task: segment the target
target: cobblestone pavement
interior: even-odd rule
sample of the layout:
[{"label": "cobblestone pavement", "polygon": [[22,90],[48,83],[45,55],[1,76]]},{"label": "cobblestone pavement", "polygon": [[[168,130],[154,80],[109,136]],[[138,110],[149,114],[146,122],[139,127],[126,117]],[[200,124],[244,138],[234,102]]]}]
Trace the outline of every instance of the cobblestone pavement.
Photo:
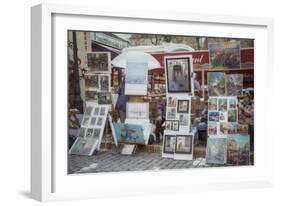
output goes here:
[{"label": "cobblestone pavement", "polygon": [[191,168],[206,167],[206,165],[202,164],[205,160],[202,158],[190,161],[182,160],[176,160],[169,158],[162,158],[161,154],[157,153],[153,153],[141,152],[131,156],[121,155],[120,152],[114,151],[108,152],[100,152],[91,156],[69,155],[68,174],[88,173],[107,172],[130,171],[158,170],[163,169],[178,169]]}]

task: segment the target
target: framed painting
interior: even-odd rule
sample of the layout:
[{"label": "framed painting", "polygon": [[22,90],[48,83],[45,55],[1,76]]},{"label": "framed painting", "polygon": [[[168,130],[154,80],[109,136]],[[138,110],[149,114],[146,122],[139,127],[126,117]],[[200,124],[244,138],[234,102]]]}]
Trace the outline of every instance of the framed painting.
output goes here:
[{"label": "framed painting", "polygon": [[192,138],[194,138],[190,135],[178,135],[177,134],[176,139],[175,153],[184,154],[191,154],[192,152]]},{"label": "framed painting", "polygon": [[167,81],[167,89],[168,93],[192,93],[192,80],[191,71],[192,73],[191,64],[191,58],[189,57],[183,57],[177,56],[179,57],[174,56],[176,57],[166,57],[165,60],[166,77]]},{"label": "framed painting", "polygon": [[[46,201],[108,197],[141,194],[150,194],[156,191],[165,193],[170,192],[171,185],[175,192],[202,191],[202,185],[209,190],[226,188],[237,189],[245,187],[263,187],[271,184],[274,152],[273,147],[274,130],[266,122],[272,122],[268,115],[275,108],[270,95],[269,99],[263,97],[269,91],[274,91],[272,82],[269,77],[274,74],[272,63],[272,35],[273,23],[271,19],[260,18],[194,14],[172,12],[168,14],[157,11],[142,11],[123,9],[104,9],[70,5],[42,4],[33,7],[31,12],[31,48],[32,52],[31,71],[31,97],[32,109],[31,120],[32,124],[31,133],[32,150],[31,155],[31,197],[37,200]],[[255,91],[255,101],[259,102],[255,107],[255,137],[259,139],[266,137],[266,141],[255,141],[255,158],[254,167],[248,164],[248,143],[241,137],[235,136],[228,139],[227,163],[236,167],[210,169],[192,170],[185,169],[172,171],[162,170],[157,171],[121,172],[116,173],[112,170],[106,174],[76,175],[70,174],[68,160],[70,156],[68,140],[69,134],[69,100],[79,102],[79,112],[85,113],[83,104],[86,97],[93,100],[98,95],[94,93],[82,93],[76,96],[76,89],[70,90],[68,86],[74,84],[76,88],[85,86],[84,69],[89,74],[111,74],[112,65],[111,52],[118,52],[129,46],[127,41],[122,41],[122,44],[115,44],[121,37],[113,39],[107,33],[115,33],[148,34],[202,37],[212,37],[238,39],[241,43],[242,39],[250,39],[255,42],[254,54],[255,82],[259,89]],[[202,75],[202,81],[207,81],[211,86],[207,96],[225,96],[226,93],[233,94],[233,88],[240,88],[241,82],[239,78],[232,78],[227,86],[228,79],[218,73],[222,70],[234,71],[242,65],[238,57],[237,49],[243,44],[204,44],[209,46],[205,51],[210,59],[209,64],[205,62],[207,71],[199,71],[209,75]],[[190,47],[183,47],[191,53],[182,55],[179,51],[175,51],[176,55],[168,55],[158,58],[159,63],[157,68],[166,73],[161,77],[157,80],[167,82],[165,94],[187,94],[192,97],[194,84],[193,64],[199,61],[200,57],[197,51],[191,51]],[[73,148],[73,153],[78,153],[86,148],[87,138],[101,138],[103,133],[107,114],[100,116],[101,107],[93,107],[90,115],[79,119],[82,126],[80,139]],[[68,40],[68,34],[75,31],[87,32],[92,31],[104,31],[88,37],[101,46],[106,43],[115,48],[108,53],[103,52],[91,51],[91,44],[82,46],[89,49],[80,59],[68,59],[72,55],[69,51],[76,39]],[[170,131],[164,137],[163,151],[172,153],[176,149],[186,153],[190,148],[185,146],[185,137],[180,137],[181,147],[175,148],[177,131]],[[134,95],[147,94],[147,85],[132,74],[128,82],[141,87],[132,86],[130,93],[136,91]],[[210,111],[208,118],[212,123],[211,130],[218,133],[220,129],[220,112],[225,112],[219,109]],[[227,127],[227,133],[232,133],[235,129],[238,118],[237,108],[227,113],[228,122],[234,124]],[[178,120],[176,105],[167,110],[169,120]],[[122,137],[134,140],[142,136],[127,135],[133,128],[123,128]],[[76,78],[69,81],[71,67],[80,68],[75,70],[78,81],[82,80],[81,84],[75,83]],[[97,80],[89,78],[87,82],[87,92],[90,88]],[[245,132],[247,127],[237,125],[237,132]],[[162,39],[155,38],[158,42],[168,41],[168,38]],[[147,189],[147,182],[154,182],[152,186]],[[104,80],[103,88],[107,88],[107,80]],[[220,59],[228,59],[227,63],[222,63]],[[100,140],[95,150],[100,150]],[[145,110],[144,116],[149,115],[149,110]],[[132,112],[143,112],[134,108]],[[152,67],[148,63],[148,71]],[[81,42],[85,43],[83,35]],[[214,160],[221,160],[220,156]],[[235,165],[244,165],[242,168]],[[230,103],[226,107],[232,107]]]},{"label": "framed painting", "polygon": [[87,61],[88,71],[90,72],[97,73],[101,73],[110,72],[110,67],[111,63],[110,52],[88,52],[87,55]]}]

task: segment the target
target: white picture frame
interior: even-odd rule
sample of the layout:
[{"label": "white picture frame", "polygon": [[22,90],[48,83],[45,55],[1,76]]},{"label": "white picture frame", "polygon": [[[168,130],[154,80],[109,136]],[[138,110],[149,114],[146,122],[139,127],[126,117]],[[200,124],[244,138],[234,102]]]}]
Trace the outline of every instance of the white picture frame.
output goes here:
[{"label": "white picture frame", "polygon": [[[273,83],[268,76],[273,74],[273,20],[268,18],[248,17],[240,17],[221,15],[208,15],[170,12],[168,16],[166,12],[152,11],[144,11],[93,7],[73,5],[42,4],[33,7],[31,11],[31,47],[32,51],[31,72],[31,103],[32,107],[31,121],[32,125],[31,132],[31,198],[41,201],[48,201],[108,197],[142,194],[165,193],[171,193],[201,191],[203,185],[205,190],[211,191],[226,188],[234,189],[273,186],[273,158],[274,154],[273,145],[274,134],[271,130],[270,121],[267,110],[272,107],[274,101],[270,96],[263,98],[269,88],[273,90]],[[138,33],[161,33],[184,35],[248,38],[255,38],[255,112],[255,144],[255,166],[205,169],[198,170],[152,171],[148,172],[96,174],[90,175],[67,175],[66,131],[67,127],[67,83],[66,66],[67,62],[66,39],[67,29],[133,32]],[[155,183],[147,187],[147,182]]]}]

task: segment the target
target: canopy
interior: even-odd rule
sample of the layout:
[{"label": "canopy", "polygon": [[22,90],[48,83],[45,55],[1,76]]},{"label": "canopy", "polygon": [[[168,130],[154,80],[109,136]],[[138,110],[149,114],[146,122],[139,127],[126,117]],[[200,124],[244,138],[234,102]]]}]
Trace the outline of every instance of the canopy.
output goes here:
[{"label": "canopy", "polygon": [[159,62],[151,55],[147,53],[139,51],[128,51],[122,53],[113,59],[111,63],[116,67],[126,68],[127,62],[129,60],[131,61],[146,62],[148,66],[148,69],[162,68]]}]

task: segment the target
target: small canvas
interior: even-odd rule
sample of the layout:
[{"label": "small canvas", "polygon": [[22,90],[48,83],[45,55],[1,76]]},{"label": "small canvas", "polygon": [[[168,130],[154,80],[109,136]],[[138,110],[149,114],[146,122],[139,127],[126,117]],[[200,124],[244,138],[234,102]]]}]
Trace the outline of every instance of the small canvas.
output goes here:
[{"label": "small canvas", "polygon": [[226,138],[208,138],[207,142],[206,155],[206,163],[217,164],[226,164],[227,140]]},{"label": "small canvas", "polygon": [[110,58],[111,60],[110,53],[111,52],[88,52],[87,55],[87,59],[88,71],[90,72],[99,73],[110,72],[111,65]]},{"label": "small canvas", "polygon": [[103,75],[105,74],[101,75],[99,75],[100,81],[100,91],[102,91],[106,92],[110,91],[110,75],[108,74]]},{"label": "small canvas", "polygon": [[191,154],[192,152],[192,135],[177,135],[176,138],[176,142],[175,153],[184,154]]},{"label": "small canvas", "polygon": [[227,111],[227,98],[220,98],[219,97],[218,102],[219,111],[223,111],[223,112]]},{"label": "small canvas", "polygon": [[214,122],[209,122],[208,125],[208,135],[217,135],[218,133],[218,123]]},{"label": "small canvas", "polygon": [[176,136],[174,135],[165,135],[164,138],[163,152],[165,153],[169,153],[173,154],[175,152]]},{"label": "small canvas", "polygon": [[177,105],[177,98],[175,97],[169,96],[167,99],[167,106],[170,107],[176,107]]},{"label": "small canvas", "polygon": [[144,144],[146,143],[143,132],[144,130],[142,126],[143,125],[131,124],[117,123],[113,123],[113,124],[118,142],[131,143]]},{"label": "small canvas", "polygon": [[227,163],[233,165],[249,165],[250,163],[250,136],[248,135],[235,134],[233,135],[228,135],[227,142]]},{"label": "small canvas", "polygon": [[209,96],[225,96],[226,93],[225,88],[225,74],[222,72],[208,72],[207,75],[208,84],[208,88]]},{"label": "small canvas", "polygon": [[176,113],[176,108],[167,108],[167,112],[166,116],[167,114],[166,118],[169,119],[175,119],[176,117],[177,111]]},{"label": "small canvas", "polygon": [[213,122],[219,122],[220,114],[219,112],[209,112],[208,115],[208,121]]},{"label": "small canvas", "polygon": [[223,69],[240,69],[240,42],[238,41],[231,41],[227,42],[217,42],[209,43],[208,47],[209,51],[210,65],[210,69],[222,70]]},{"label": "small canvas", "polygon": [[241,74],[227,74],[226,77],[226,92],[227,96],[240,96],[242,95],[243,83],[243,75]]},{"label": "small canvas", "polygon": [[218,99],[214,97],[210,97],[208,101],[208,110],[212,110],[217,111],[218,109]]}]

